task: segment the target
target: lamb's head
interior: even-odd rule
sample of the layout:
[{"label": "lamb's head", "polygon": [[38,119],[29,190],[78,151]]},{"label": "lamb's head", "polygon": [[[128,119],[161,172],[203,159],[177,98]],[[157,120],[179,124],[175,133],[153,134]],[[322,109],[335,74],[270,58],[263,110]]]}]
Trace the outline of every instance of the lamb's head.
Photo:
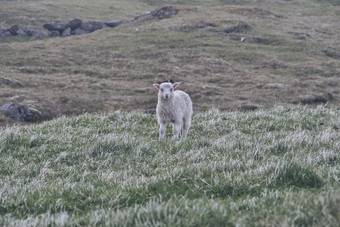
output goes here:
[{"label": "lamb's head", "polygon": [[175,88],[178,87],[179,83],[178,82],[171,84],[173,83],[167,82],[165,82],[160,84],[153,84],[153,86],[159,90],[159,95],[158,93],[159,98],[166,100],[170,100],[173,97],[174,91]]}]

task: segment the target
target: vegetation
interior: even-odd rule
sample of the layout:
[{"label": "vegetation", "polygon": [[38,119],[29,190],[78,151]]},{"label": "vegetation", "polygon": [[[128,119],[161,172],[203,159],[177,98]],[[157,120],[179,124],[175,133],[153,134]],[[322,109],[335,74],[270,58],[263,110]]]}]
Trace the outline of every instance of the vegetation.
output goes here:
[{"label": "vegetation", "polygon": [[[40,112],[46,121],[39,124],[23,125],[9,118],[0,110],[0,226],[195,226],[338,226],[340,222],[340,132],[339,88],[340,50],[339,3],[335,0],[297,0],[293,3],[282,0],[212,0],[208,1],[198,0],[136,0],[116,1],[96,0],[6,1],[0,0],[0,28],[7,28],[13,25],[41,30],[44,23],[55,21],[65,23],[68,18],[78,17],[84,21],[95,20],[102,21],[116,19],[125,20],[121,26],[79,36],[33,40],[23,37],[0,38],[0,105],[13,102],[28,106]],[[171,79],[183,82],[180,87],[192,96],[195,112],[187,140],[158,142],[158,125],[154,115],[143,113],[154,111],[158,99],[152,83]],[[165,5],[174,5],[180,11],[176,16],[166,19],[135,17]],[[224,111],[224,110],[256,110],[255,112]],[[304,103],[315,106],[290,105]],[[167,138],[171,137],[171,131],[168,127]],[[318,105],[328,102],[327,106]]]},{"label": "vegetation", "polygon": [[[0,226],[45,226],[49,225],[66,226],[91,226],[108,224],[114,226],[144,225],[149,226],[273,226],[338,226],[340,219],[340,189],[339,185],[340,159],[340,110],[322,107],[312,108],[297,106],[278,106],[272,109],[245,113],[213,110],[194,114],[192,127],[187,140],[158,142],[158,126],[155,116],[146,114],[118,112],[102,115],[85,114],[77,117],[63,117],[37,125],[0,128]],[[168,127],[167,136],[171,137],[171,131]]]},{"label": "vegetation", "polygon": [[[223,110],[268,108],[277,104],[298,103],[310,95],[320,95],[328,98],[315,100],[316,104],[328,102],[330,106],[339,106],[340,30],[338,23],[340,19],[339,7],[313,0],[281,1],[263,0],[259,1],[247,0],[236,1],[228,0],[165,1],[145,0],[110,1],[98,0],[79,0],[71,1],[60,0],[56,1],[0,1],[0,27],[8,27],[15,24],[41,30],[44,23],[55,21],[66,23],[68,18],[77,17],[84,21],[117,19],[124,20],[124,24],[116,28],[100,30],[87,35],[31,41],[22,38],[10,39],[0,39],[0,78],[9,79],[20,83],[0,84],[0,105],[11,101],[34,108],[42,113],[46,120],[61,115],[110,112],[118,110],[148,112],[154,111],[156,103],[156,90],[152,88],[152,83],[170,79],[182,82],[181,88],[191,95],[196,112],[206,110],[214,107]],[[171,4],[180,10],[175,17],[167,19],[134,20],[135,17],[162,6]],[[7,118],[0,118],[0,125],[10,124]],[[203,20],[209,26],[197,26]]]}]

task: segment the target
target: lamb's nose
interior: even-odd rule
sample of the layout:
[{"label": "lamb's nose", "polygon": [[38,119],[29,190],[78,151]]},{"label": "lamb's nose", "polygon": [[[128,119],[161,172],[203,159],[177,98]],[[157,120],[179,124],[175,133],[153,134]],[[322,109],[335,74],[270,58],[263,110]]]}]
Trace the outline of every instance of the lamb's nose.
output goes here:
[{"label": "lamb's nose", "polygon": [[166,93],[165,98],[168,99],[169,97],[168,93],[167,95]]}]

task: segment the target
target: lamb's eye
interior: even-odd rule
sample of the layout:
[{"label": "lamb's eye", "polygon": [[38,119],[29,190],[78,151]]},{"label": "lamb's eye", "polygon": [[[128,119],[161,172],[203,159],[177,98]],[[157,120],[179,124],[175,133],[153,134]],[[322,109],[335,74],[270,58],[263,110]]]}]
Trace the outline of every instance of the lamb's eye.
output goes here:
[{"label": "lamb's eye", "polygon": [[174,89],[170,89],[170,93],[172,90]]},{"label": "lamb's eye", "polygon": [[163,89],[161,89],[161,92],[163,92]]}]

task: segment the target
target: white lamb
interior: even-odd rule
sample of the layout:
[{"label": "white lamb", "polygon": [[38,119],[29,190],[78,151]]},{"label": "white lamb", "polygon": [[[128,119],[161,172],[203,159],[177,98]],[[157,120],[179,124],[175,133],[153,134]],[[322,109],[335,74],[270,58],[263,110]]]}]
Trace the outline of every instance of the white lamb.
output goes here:
[{"label": "white lamb", "polygon": [[153,84],[153,86],[159,90],[158,97],[158,101],[156,109],[156,113],[158,121],[160,125],[160,129],[159,138],[160,141],[164,139],[166,128],[167,123],[173,123],[173,139],[176,139],[180,137],[180,131],[182,137],[185,138],[191,125],[192,106],[192,102],[188,94],[180,90],[174,91],[178,86],[180,84],[177,82],[175,83],[165,82],[161,84]]}]

